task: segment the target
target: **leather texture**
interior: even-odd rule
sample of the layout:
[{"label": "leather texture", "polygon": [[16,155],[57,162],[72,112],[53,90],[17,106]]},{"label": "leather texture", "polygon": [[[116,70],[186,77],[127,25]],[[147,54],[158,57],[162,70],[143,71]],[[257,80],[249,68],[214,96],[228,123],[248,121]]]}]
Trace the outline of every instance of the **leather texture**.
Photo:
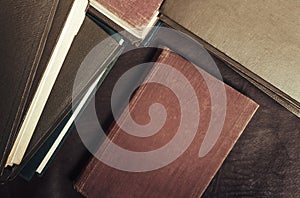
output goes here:
[{"label": "leather texture", "polygon": [[300,197],[300,191],[298,187],[300,184],[300,153],[300,146],[298,141],[300,137],[300,119],[250,83],[239,75],[230,69],[221,61],[215,58],[223,77],[225,83],[232,86],[244,94],[255,100],[260,106],[254,117],[225,161],[223,165],[212,181],[203,197]]},{"label": "leather texture", "polygon": [[[43,178],[35,177],[29,182],[17,177],[14,181],[10,181],[4,184],[0,185],[0,197],[18,197],[22,196],[37,197],[56,197],[60,198],[71,197],[83,197],[73,189],[73,182],[87,163],[90,155],[82,143],[76,131],[75,127],[70,133],[68,138],[46,173],[41,177]],[[96,95],[97,107],[99,110],[97,113],[101,124],[106,131],[113,121],[113,119],[110,107],[110,98],[113,87],[115,83],[123,73],[127,71],[130,68],[142,63],[151,61],[156,51],[155,49],[145,49],[141,50],[137,50],[126,53],[120,57],[103,83]],[[141,71],[132,77],[130,82],[135,83],[142,80],[142,76],[146,75],[148,71]],[[96,124],[87,120],[85,121],[92,131]],[[121,102],[119,107],[123,106]],[[87,108],[91,108],[91,104]]]},{"label": "leather texture", "polygon": [[[224,61],[214,58],[220,72],[225,83],[249,97],[259,104],[260,107],[247,127],[231,153],[234,153],[232,159],[230,154],[226,159],[222,167],[211,183],[203,197],[277,197],[298,197],[300,192],[295,186],[300,182],[300,180],[297,176],[300,170],[298,167],[300,162],[298,153],[300,148],[295,140],[300,134],[300,119],[291,113],[263,92],[258,89],[251,83],[231,69]],[[196,42],[181,42],[181,39],[162,34],[159,31],[156,35],[156,42],[161,43],[179,53],[183,53],[191,60],[213,75],[216,75],[216,71],[210,67],[206,67],[205,58],[198,55],[196,51]],[[288,161],[289,166],[278,163]],[[218,177],[222,177],[222,183],[221,185]]]},{"label": "leather texture", "polygon": [[[0,13],[0,24],[1,28],[0,33],[1,37],[0,46],[0,63],[1,67],[0,78],[0,91],[2,95],[0,103],[0,115],[1,119],[0,124],[0,155],[1,159],[0,166],[0,172],[1,174],[5,163],[13,142],[16,136],[23,112],[26,111],[25,106],[30,90],[35,88],[31,86],[38,66],[52,22],[57,5],[57,0],[26,1],[18,0],[15,1],[1,1],[0,6],[2,10]],[[44,70],[45,66],[41,69]]]},{"label": "leather texture", "polygon": [[[9,179],[13,179],[21,170],[35,153],[42,145],[60,123],[63,118],[68,115],[72,109],[72,95],[74,98],[74,102],[78,101],[92,82],[110,63],[115,57],[119,51],[120,47],[116,41],[109,37],[109,35],[90,19],[86,17],[84,22],[73,42],[60,72],[49,97],[40,119],[34,133],[21,164],[13,168],[12,173]],[[80,83],[79,83],[73,88],[75,79],[77,76],[77,72],[87,54],[98,44],[108,38],[109,40],[109,45],[102,49],[100,54],[98,55],[108,59],[107,62],[99,63],[89,71],[87,70],[85,76],[81,75]]]},{"label": "leather texture", "polygon": [[[66,19],[67,19],[68,13],[74,1],[75,0],[68,0],[64,1],[59,1],[54,15],[49,34],[47,38],[45,46],[36,72],[32,83],[32,88],[29,93],[28,98],[25,105],[25,110],[22,116],[22,121],[26,115],[26,111],[29,107],[34,96],[37,87],[38,87],[40,79],[41,79],[48,62],[51,56],[53,50],[55,46],[63,27]],[[4,170],[4,173],[3,180],[8,180],[12,172],[12,168],[8,168]],[[21,168],[15,168],[14,167],[13,172],[17,172],[15,170]],[[25,164],[24,163],[19,166],[21,167]],[[31,147],[32,143],[28,145]]]},{"label": "leather texture", "polygon": [[161,11],[162,15],[162,19],[176,29],[185,29],[209,50],[221,59],[225,61],[247,79],[300,118],[300,94],[299,90],[300,84],[300,70],[298,66],[299,59],[300,43],[298,34],[300,30],[299,15],[298,16],[299,4],[297,0],[284,1],[276,0],[272,1],[248,0],[243,1],[195,0],[166,0]]},{"label": "leather texture", "polygon": [[[234,71],[223,62],[216,58],[214,58],[222,75],[225,83],[256,101],[260,106],[249,124],[215,176],[203,196],[204,197],[291,197],[300,197],[300,179],[298,175],[300,174],[300,147],[299,143],[300,133],[300,120],[295,116],[264,93],[246,80]],[[38,198],[40,197],[51,198],[53,197],[60,198],[70,197],[75,198],[82,198],[82,196],[73,189],[73,182],[87,164],[88,160],[91,156],[82,143],[76,131],[75,127],[49,168],[42,178],[36,177],[29,182],[18,177],[13,181],[0,186],[0,196],[9,198],[28,197]],[[149,48],[148,49],[138,50],[122,55],[103,83],[96,95],[97,107],[102,110],[97,114],[101,124],[106,131],[113,121],[110,108],[110,99],[112,90],[115,83],[122,74],[130,68],[141,63],[150,61],[155,51]],[[87,120],[86,122],[93,131],[93,124]],[[140,75],[132,79],[134,82]]]}]

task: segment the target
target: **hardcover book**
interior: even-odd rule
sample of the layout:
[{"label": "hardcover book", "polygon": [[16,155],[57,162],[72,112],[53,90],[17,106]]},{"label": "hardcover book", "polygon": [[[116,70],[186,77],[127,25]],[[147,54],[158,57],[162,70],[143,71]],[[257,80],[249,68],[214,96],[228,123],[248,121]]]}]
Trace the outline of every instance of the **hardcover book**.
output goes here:
[{"label": "hardcover book", "polygon": [[90,1],[91,7],[89,10],[93,15],[99,18],[117,31],[125,30],[131,34],[124,34],[130,41],[135,42],[139,40],[143,40],[155,24],[158,19],[159,9],[163,1],[164,0],[153,0],[151,1],[143,0],[92,0]]},{"label": "hardcover book", "polygon": [[241,75],[251,82],[278,102],[299,117],[300,115],[300,93],[299,89],[300,85],[300,70],[298,65],[300,61],[299,54],[300,48],[299,31],[300,33],[299,12],[299,2],[294,0],[286,1],[277,0],[273,1],[248,0],[244,1],[220,1],[216,0],[210,1],[198,0],[167,0],[161,10],[162,14],[161,19],[168,24],[176,29],[182,30],[195,38],[210,51],[225,62]]},{"label": "hardcover book", "polygon": [[[0,159],[6,162],[6,168],[2,172],[1,181],[14,179],[26,164],[46,141],[60,124],[71,113],[72,103],[76,105],[87,94],[94,84],[103,80],[103,74],[109,70],[111,63],[118,55],[122,47],[121,45],[123,40],[116,40],[110,37],[110,35],[93,21],[85,16],[88,5],[88,1],[84,0],[68,0],[53,4],[56,7],[52,14],[51,24],[47,24],[46,21],[41,21],[41,28],[46,24],[49,30],[42,47],[36,67],[31,75],[28,89],[23,97],[24,105],[22,102],[22,113],[20,112],[20,118],[11,115],[10,119],[17,122],[15,132],[10,134],[3,133],[3,137],[10,135],[9,139],[3,139],[6,152]],[[91,68],[86,70],[85,75],[80,77],[80,82],[73,86],[79,67],[89,52],[98,44],[106,39],[108,44],[102,50],[99,55],[103,61],[99,62]],[[45,2],[43,9],[47,9],[52,8]],[[12,130],[12,126],[7,123],[6,128]],[[18,13],[23,16],[27,11]],[[1,112],[4,112],[4,107],[1,106]],[[85,105],[80,105],[78,111]],[[28,63],[23,66],[30,67]],[[23,4],[20,4],[20,8],[23,8]],[[11,10],[17,11],[16,7]],[[11,110],[13,114],[14,105]]]},{"label": "hardcover book", "polygon": [[53,49],[44,72],[40,80],[28,107],[25,113],[22,121],[19,127],[17,136],[13,144],[12,148],[8,157],[6,161],[6,166],[11,166],[20,164],[23,158],[32,136],[35,129],[45,106],[51,91],[59,73],[61,69],[66,56],[75,36],[78,32],[84,20],[85,16],[85,12],[87,8],[88,4],[88,0],[75,0],[69,12],[64,13],[67,17],[64,23],[63,27],[61,27],[59,36],[56,41],[55,47]]},{"label": "hardcover book", "polygon": [[[86,93],[89,87],[94,90],[99,81],[103,81],[104,75],[108,72],[112,65],[112,63],[118,56],[122,47],[119,42],[109,37],[109,34],[107,33],[93,21],[90,18],[86,17],[80,30],[75,38],[67,55],[61,70],[55,83],[42,114],[37,125],[23,159],[20,165],[13,168],[13,174],[11,178],[15,177],[43,144],[57,127],[62,124],[65,125],[62,121],[66,119],[72,123],[78,113],[73,112],[75,117],[71,116],[72,120],[68,119],[68,115],[72,112],[72,102],[79,103],[78,112],[82,109],[87,98],[83,101],[81,101],[83,97]],[[74,85],[75,78],[78,77],[77,72],[87,54],[98,44],[105,39],[109,39],[109,45],[99,51],[98,57],[102,56],[105,61],[97,63],[95,66],[89,67],[92,71],[86,71],[86,75],[80,79],[80,84]],[[71,97],[75,97],[73,101]],[[93,92],[89,92],[90,95]],[[75,92],[72,93],[73,89]],[[68,127],[65,132],[66,134]]]},{"label": "hardcover book", "polygon": [[[95,154],[98,158],[93,157],[75,184],[75,188],[86,197],[198,197],[202,194],[243,131],[258,107],[256,103],[218,80],[182,57],[168,50],[163,50],[144,82],[135,93],[126,109],[112,126],[109,132],[108,137],[100,146]],[[176,142],[173,138],[180,140],[172,148],[168,148],[164,156],[153,156],[149,158],[145,157],[138,165],[134,163],[135,158],[123,158],[115,149],[116,144],[128,151],[143,152],[150,152],[163,147],[167,144]],[[208,86],[224,88],[227,99],[216,103],[212,101]],[[150,106],[157,103],[163,105],[166,114],[165,120],[161,128],[156,129],[159,125],[163,114],[154,114],[155,110],[148,112]],[[193,128],[195,132],[190,143],[181,154],[173,162],[165,164],[165,159],[177,153],[193,134]],[[147,167],[157,160],[165,165],[150,169],[134,169],[141,164]],[[136,131],[136,122],[158,130],[156,134],[149,134],[147,127]],[[221,111],[225,112],[224,122],[220,130],[219,137],[216,126],[219,124]],[[175,89],[187,97],[176,98]],[[188,97],[190,93],[189,86],[193,87],[195,97]],[[166,87],[156,81],[169,83],[170,87]],[[200,117],[194,117],[199,109]],[[184,80],[178,76],[184,77],[188,82]],[[215,118],[213,112],[218,112]],[[183,131],[178,132],[179,128]],[[189,118],[186,121],[187,114]]]},{"label": "hardcover book", "polygon": [[[30,90],[34,89],[32,82],[38,67],[42,54],[50,29],[58,1],[56,0],[49,1],[43,0],[37,2],[17,0],[15,1],[1,1],[0,5],[2,9],[0,13],[0,22],[1,28],[0,33],[1,37],[0,46],[1,51],[0,56],[1,67],[0,90],[2,95],[0,103],[0,115],[1,119],[0,126],[0,176],[2,173],[9,153],[17,134],[19,125],[22,120],[22,116],[25,110],[25,105],[28,100]],[[45,70],[45,66],[42,66],[41,70]]]}]

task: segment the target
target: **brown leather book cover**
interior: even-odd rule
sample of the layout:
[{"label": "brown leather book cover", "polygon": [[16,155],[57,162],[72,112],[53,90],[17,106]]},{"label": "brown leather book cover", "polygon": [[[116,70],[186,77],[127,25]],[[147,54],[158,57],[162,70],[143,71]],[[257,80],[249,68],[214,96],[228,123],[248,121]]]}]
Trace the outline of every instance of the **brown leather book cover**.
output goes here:
[{"label": "brown leather book cover", "polygon": [[[121,115],[116,124],[112,126],[107,139],[102,143],[96,155],[100,160],[93,158],[85,169],[75,185],[76,189],[86,197],[193,197],[200,196],[204,191],[252,117],[258,107],[256,103],[210,75],[178,55],[168,50],[163,50],[144,82],[134,95],[125,111]],[[224,87],[226,100],[212,101],[211,88]],[[119,154],[116,145],[141,157],[125,157]],[[166,115],[164,113],[156,114],[157,103],[163,105]],[[161,120],[165,121],[162,126],[157,129],[157,133],[151,134],[147,128],[154,129],[161,125]],[[144,130],[136,130],[136,123],[147,126]],[[222,124],[222,111],[225,117]],[[167,87],[160,83],[169,83]],[[170,156],[177,157],[169,161]],[[216,132],[219,125],[220,133]],[[223,98],[220,93],[217,98]],[[134,131],[139,134],[132,135]]]}]

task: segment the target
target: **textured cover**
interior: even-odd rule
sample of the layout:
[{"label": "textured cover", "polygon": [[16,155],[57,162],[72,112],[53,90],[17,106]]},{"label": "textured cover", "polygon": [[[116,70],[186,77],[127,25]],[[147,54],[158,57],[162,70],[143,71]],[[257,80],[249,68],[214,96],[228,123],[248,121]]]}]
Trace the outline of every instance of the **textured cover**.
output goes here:
[{"label": "textured cover", "polygon": [[[19,175],[23,178],[29,181],[30,180],[32,179],[41,163],[54,143],[60,135],[63,129],[73,115],[73,111],[69,111],[68,113],[51,134],[43,144],[30,159],[22,170]],[[69,135],[70,132],[74,126],[74,120],[72,124],[69,128],[52,155],[41,173],[39,173],[39,176],[42,176],[46,171],[48,167],[49,167],[62,146]],[[97,81],[97,85],[92,92],[89,97],[90,98],[92,97],[101,85],[110,71],[112,69],[118,58],[117,56],[110,64],[107,68],[104,73],[101,77],[99,81]],[[85,104],[81,107],[80,112],[75,119],[76,120],[80,118],[80,113],[82,113],[88,104],[90,99],[88,99]],[[121,54],[122,50],[120,50]]]},{"label": "textured cover", "polygon": [[[56,140],[63,129],[63,128],[70,118],[72,114],[71,113],[65,117],[64,120],[62,120],[60,124],[51,134],[43,144],[30,159],[22,169],[19,175],[20,176],[25,179],[25,180],[30,181],[34,175],[38,167],[55,141]],[[68,135],[67,133],[65,137]]]},{"label": "textured cover", "polygon": [[[270,197],[287,198],[300,197],[300,177],[296,176],[300,174],[300,145],[298,140],[300,139],[300,121],[298,117],[294,115],[230,68],[222,61],[216,58],[215,60],[222,74],[224,82],[240,92],[256,101],[260,106],[230,153],[213,179],[202,197],[204,198],[245,197]],[[44,198],[63,197],[82,198],[82,195],[74,190],[72,185],[75,178],[86,165],[91,154],[87,150],[77,133],[76,128],[73,129],[62,148],[42,178],[34,177],[30,183],[19,177],[12,181],[0,186],[0,197],[19,197]],[[111,93],[115,83],[123,73],[134,65],[138,65],[144,62],[148,62],[153,50],[149,48],[143,48],[141,49],[132,51],[121,56],[97,92],[95,100],[97,105],[97,113],[99,121],[105,130],[109,127],[113,119],[111,117]],[[85,122],[91,132],[97,131],[95,125],[91,119],[86,119]],[[134,77],[139,78],[140,74]]]},{"label": "textured cover", "polygon": [[[3,170],[3,167],[5,163],[18,129],[29,93],[29,92],[32,87],[32,82],[38,66],[52,22],[53,17],[57,6],[57,0],[27,1],[17,0],[15,1],[1,1],[0,6],[2,10],[0,13],[0,24],[1,28],[0,33],[1,37],[0,46],[0,63],[1,67],[0,78],[0,91],[2,95],[0,103],[0,132],[0,155],[1,159],[0,166],[0,174]],[[40,69],[44,70],[45,66]]]},{"label": "textured cover", "polygon": [[162,2],[162,0],[155,0],[151,1],[143,0],[131,0],[127,1],[123,0],[96,0],[96,1],[108,10],[116,15],[121,19],[129,24],[134,28],[137,28],[147,26],[154,15],[156,11],[158,11],[159,8]]},{"label": "textured cover", "polygon": [[[38,149],[43,144],[53,131],[63,119],[71,110],[72,106],[72,97],[73,86],[77,71],[87,54],[98,44],[103,40],[110,36],[90,19],[86,17],[86,18],[78,34],[75,38],[66,58],[58,77],[55,83],[43,112],[34,133],[21,164],[13,168],[13,172],[9,179],[14,178]],[[114,39],[110,38],[110,45],[107,45],[105,49],[103,49],[99,55],[107,58],[107,62],[99,63],[99,65],[95,66],[92,71],[86,71],[86,74],[79,84],[75,88],[76,94],[73,95],[76,99],[77,102],[84,92],[98,75],[103,71],[116,56],[120,47]]]},{"label": "textured cover", "polygon": [[[50,59],[52,52],[55,47],[58,40],[61,32],[64,26],[66,20],[73,4],[74,0],[66,0],[64,1],[59,1],[53,20],[51,28],[45,46],[37,71],[34,78],[33,85],[34,87],[38,87],[39,81],[42,77],[43,73],[43,66],[48,64],[48,62]],[[35,92],[35,90],[31,90],[30,92],[29,99],[26,104],[26,109],[28,109],[31,102],[31,100],[34,96]]]},{"label": "textured cover", "polygon": [[[47,65],[57,41],[63,28],[69,12],[71,8],[74,1],[75,0],[68,0],[64,1],[59,1],[57,6],[56,7],[55,13],[53,19],[50,29],[41,57],[38,67],[34,75],[32,84],[32,88],[29,93],[28,98],[26,102],[24,111],[22,115],[22,119],[20,120],[23,120],[26,114],[26,112],[34,96],[36,90],[38,86],[44,72],[45,68]],[[2,180],[4,180],[8,179],[9,175],[11,174],[11,170],[10,169],[6,169],[5,168],[4,173]]]},{"label": "textured cover", "polygon": [[130,42],[135,44],[135,43],[139,44],[140,43],[140,39],[139,39],[127,32],[121,27],[115,23],[109,18],[104,15],[96,9],[94,7],[90,6],[89,5],[88,12],[88,13],[94,17],[99,21],[100,21],[105,24],[111,28],[115,31],[123,34],[121,35]]},{"label": "textured cover", "polygon": [[[147,28],[153,22],[153,18],[157,20],[158,11],[160,7],[164,0],[154,0],[150,1],[144,0],[91,0],[91,6],[90,11],[96,16],[102,20],[113,28],[118,31],[126,29],[129,33],[124,33],[124,36],[134,43],[145,38],[141,34],[140,36],[144,38],[135,38],[137,35],[128,34],[132,31],[148,31]],[[109,17],[106,13],[102,13],[97,10],[99,6],[111,13],[115,17]]]},{"label": "textured cover", "polygon": [[243,1],[236,0],[232,1],[221,1],[215,0],[211,1],[179,0],[167,0],[162,11],[163,15],[162,19],[174,27],[181,26],[200,38],[199,41],[212,52],[232,66],[238,72],[273,98],[278,102],[300,117],[300,80],[299,57],[300,45],[299,34],[300,30],[299,9],[299,1],[295,0],[282,1],[278,0],[272,1],[249,0]]},{"label": "textured cover", "polygon": [[[158,133],[145,139],[127,135],[118,125],[114,124],[109,133],[109,138],[116,144],[126,149],[137,151],[145,151],[152,150],[165,144],[174,136],[181,118],[180,109],[178,102],[170,90],[155,83],[146,83],[154,79],[164,79],[172,76],[173,73],[166,70],[159,63],[167,64],[181,72],[189,81],[194,88],[199,101],[200,117],[197,133],[192,143],[184,153],[172,163],[159,169],[147,172],[129,172],[118,170],[106,165],[94,158],[90,162],[77,182],[75,186],[77,190],[87,197],[195,197],[201,195],[237,140],[258,107],[256,103],[229,87],[225,85],[227,100],[225,122],[221,134],[212,150],[205,156],[199,158],[198,154],[209,124],[210,120],[211,103],[208,89],[204,80],[208,80],[213,86],[217,86],[223,83],[204,72],[198,73],[194,66],[186,60],[172,52],[164,50],[145,80],[146,84],[142,85],[135,94],[130,103],[130,113],[133,119],[140,123],[149,123],[149,117],[147,113],[147,109],[154,101],[163,104],[168,113],[165,125],[160,129]],[[100,151],[105,151],[100,155],[113,155],[113,153],[105,153],[112,144],[104,144],[100,147]],[[124,113],[120,117],[122,125],[126,125],[129,123],[128,114]],[[225,108],[218,105],[213,108]],[[171,82],[175,83],[179,79],[175,79]]]}]

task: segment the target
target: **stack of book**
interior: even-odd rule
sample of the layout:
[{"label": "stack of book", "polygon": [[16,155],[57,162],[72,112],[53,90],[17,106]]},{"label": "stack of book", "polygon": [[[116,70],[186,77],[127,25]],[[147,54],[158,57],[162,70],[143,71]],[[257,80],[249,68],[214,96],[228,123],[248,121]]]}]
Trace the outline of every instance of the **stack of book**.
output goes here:
[{"label": "stack of book", "polygon": [[[208,51],[227,63],[234,70],[295,115],[300,117],[300,70],[298,66],[299,39],[295,38],[300,30],[300,23],[291,23],[299,18],[292,10],[296,7],[288,2],[234,1],[155,0],[151,1],[141,0],[72,0],[60,1],[56,0],[33,2],[17,0],[13,2],[0,2],[1,7],[5,8],[0,18],[2,40],[0,45],[2,50],[0,61],[2,66],[0,89],[4,95],[0,103],[1,120],[0,125],[1,181],[13,180],[19,175],[29,181],[35,174],[42,175],[58,151],[73,126],[77,127],[79,133],[84,132],[77,121],[88,104],[94,101],[93,97],[120,56],[130,50],[148,47],[157,48],[150,62],[139,65],[140,73],[133,73],[140,78],[140,85],[133,85],[132,91],[126,90],[128,98],[118,95],[112,95],[112,109],[118,113],[104,138],[94,137],[82,138],[83,143],[93,155],[85,169],[80,173],[75,183],[75,189],[86,197],[198,197],[202,195],[257,110],[259,101],[255,101],[222,82],[222,78]],[[123,90],[134,81],[130,75],[120,79]],[[113,103],[119,100],[129,101],[127,105],[114,107]],[[86,143],[92,139],[96,140],[92,144]],[[284,11],[274,14],[279,8]],[[102,133],[96,128],[95,134]]]},{"label": "stack of book", "polygon": [[[9,180],[18,175],[39,149],[44,149],[45,155],[36,170],[40,174],[54,152],[59,145],[63,136],[68,130],[88,99],[99,85],[121,51],[123,47],[122,39],[118,40],[111,37],[109,32],[102,28],[85,14],[88,7],[88,1],[78,0],[74,1],[47,1],[38,3],[32,2],[1,3],[16,16],[7,15],[1,22],[6,39],[4,39],[5,53],[2,53],[1,63],[4,67],[1,73],[1,91],[6,94],[1,103],[2,120],[1,125],[1,180]],[[98,52],[98,60],[102,60],[95,65],[88,67],[84,76],[78,76],[77,72],[88,53],[99,43],[108,38],[107,45]],[[51,139],[58,139],[49,147]],[[80,77],[80,83],[74,84],[75,80]],[[29,16],[27,20],[21,20]]]}]

